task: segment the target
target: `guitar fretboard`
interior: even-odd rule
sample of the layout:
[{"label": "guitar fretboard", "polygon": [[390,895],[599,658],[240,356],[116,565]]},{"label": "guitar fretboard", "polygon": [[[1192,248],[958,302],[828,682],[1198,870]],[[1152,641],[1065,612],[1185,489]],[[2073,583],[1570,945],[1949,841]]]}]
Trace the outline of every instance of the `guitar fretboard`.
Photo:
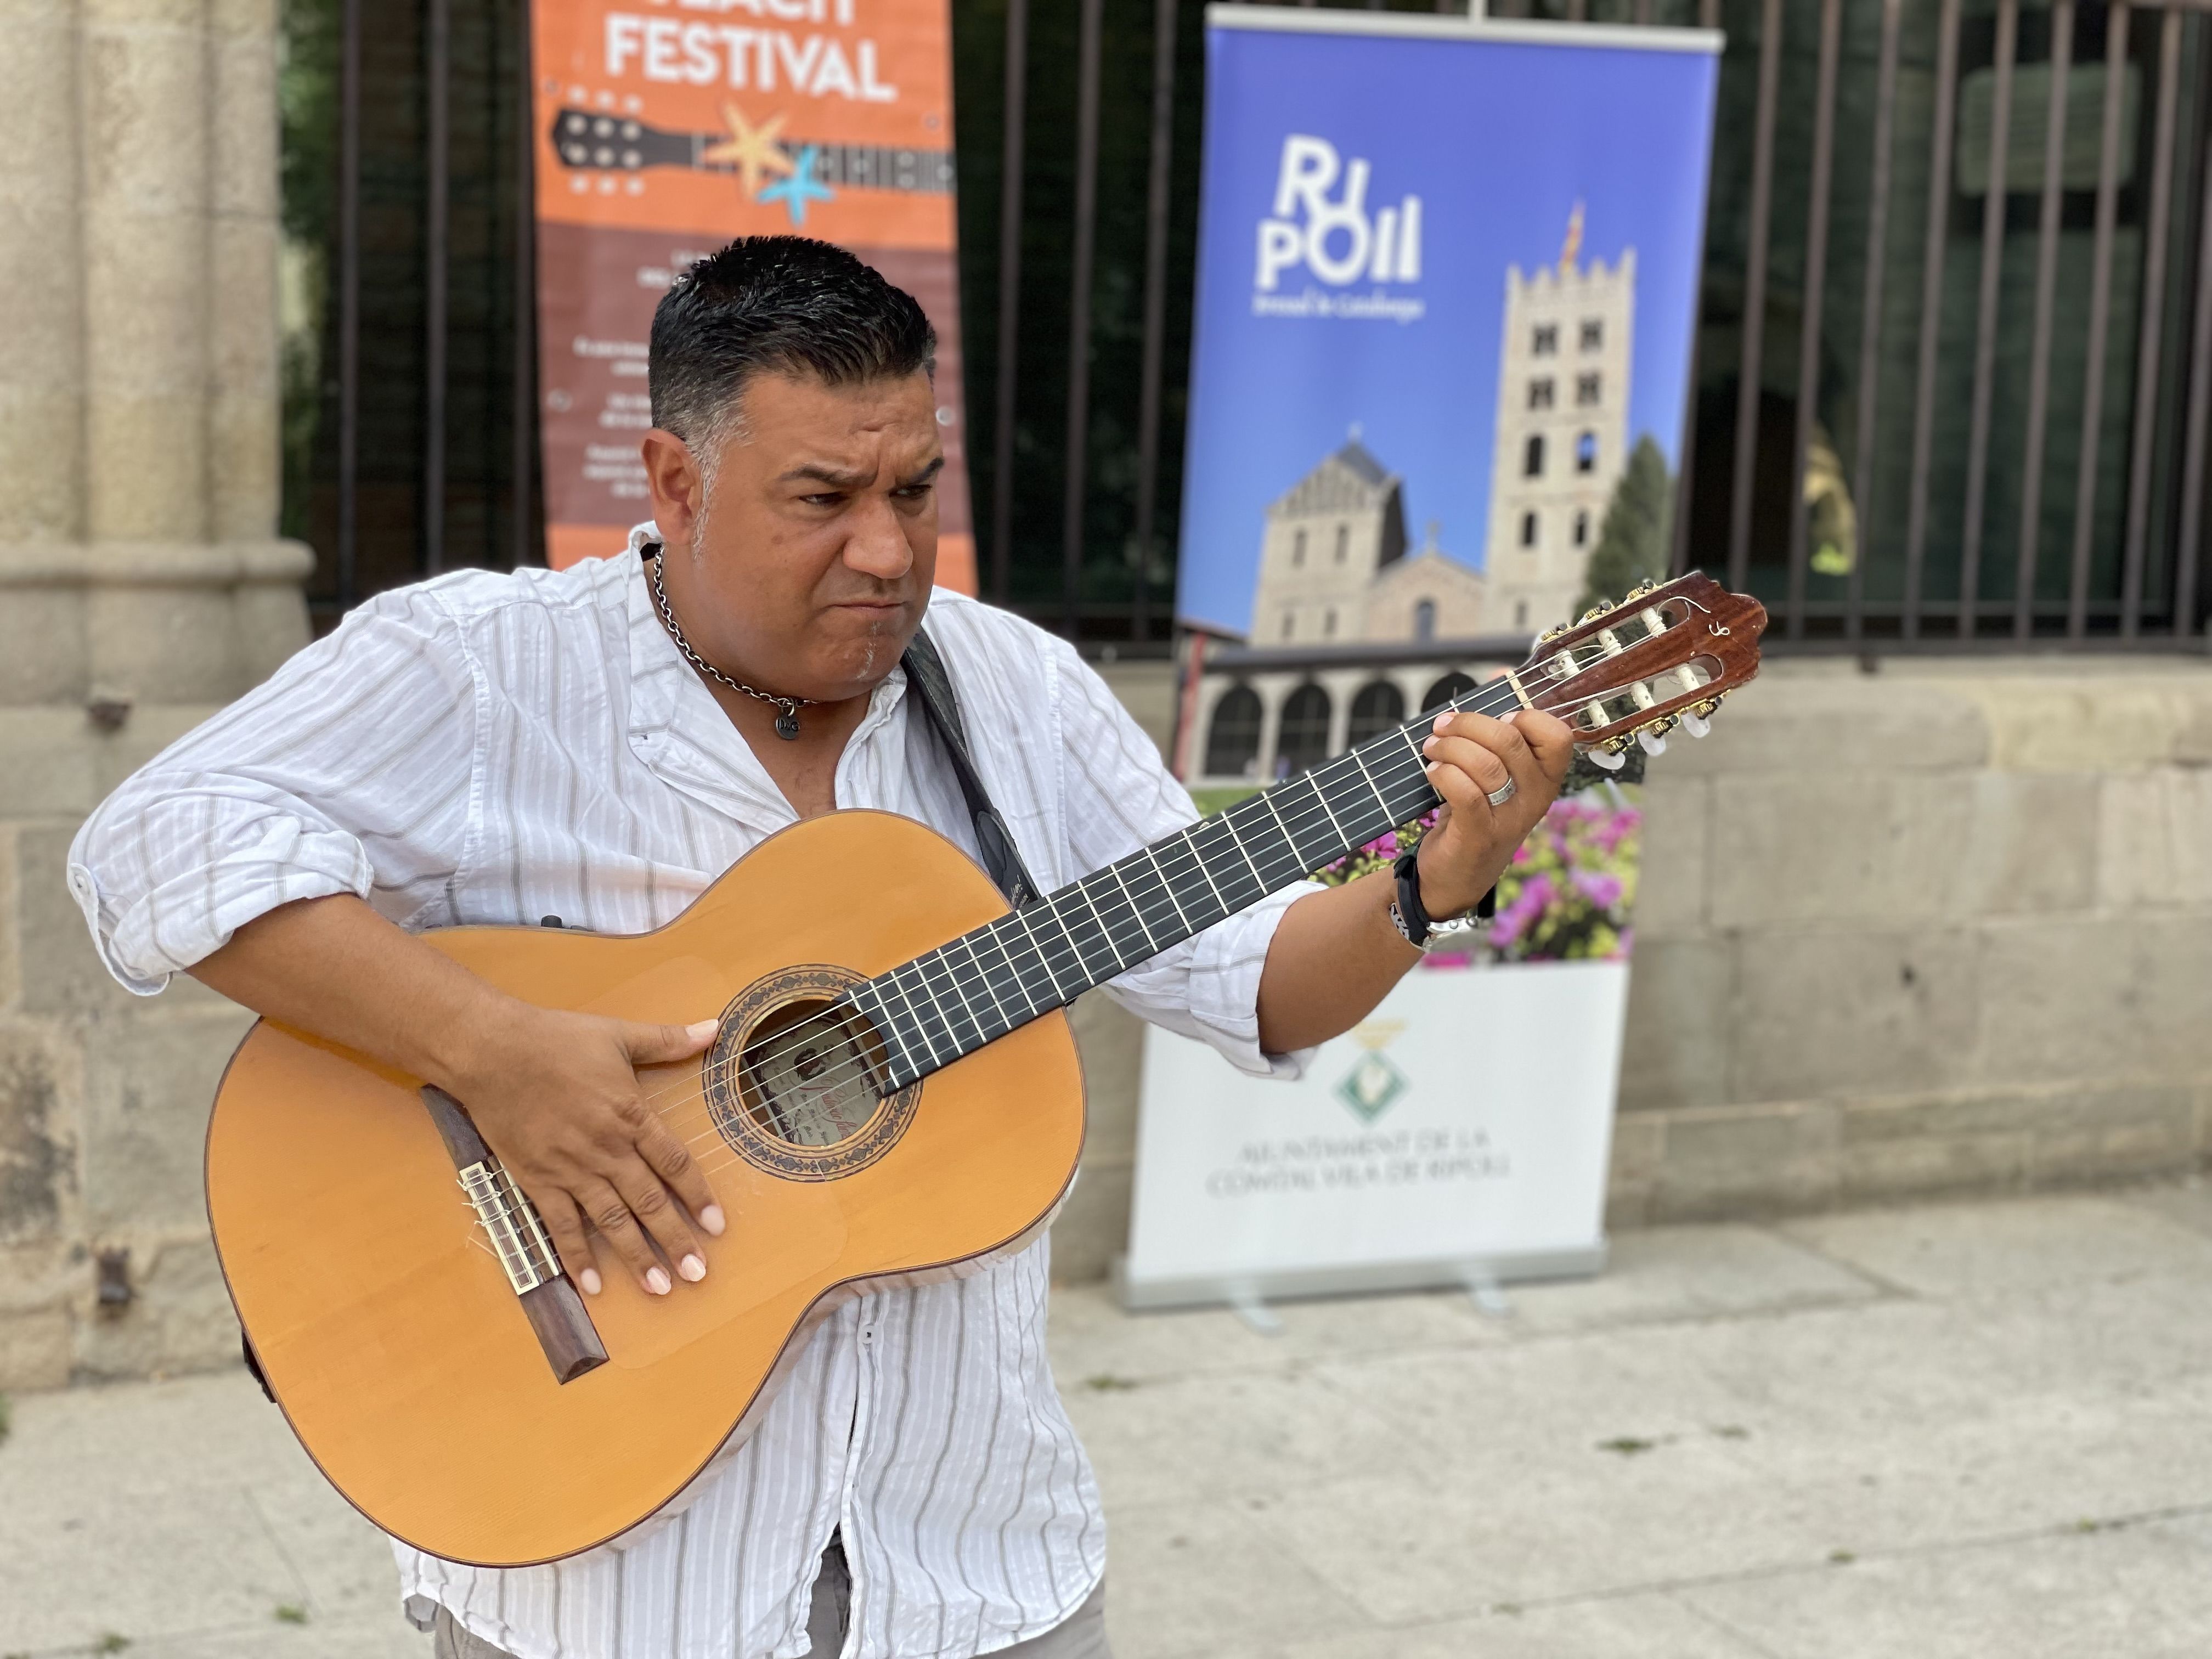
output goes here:
[{"label": "guitar fretboard", "polygon": [[[1419,747],[1437,708],[1419,717],[854,988],[848,996],[884,1034],[890,1084],[904,1087],[1244,908],[1438,805]],[[1499,714],[1518,703],[1510,681],[1497,681],[1454,699],[1449,708]]]}]

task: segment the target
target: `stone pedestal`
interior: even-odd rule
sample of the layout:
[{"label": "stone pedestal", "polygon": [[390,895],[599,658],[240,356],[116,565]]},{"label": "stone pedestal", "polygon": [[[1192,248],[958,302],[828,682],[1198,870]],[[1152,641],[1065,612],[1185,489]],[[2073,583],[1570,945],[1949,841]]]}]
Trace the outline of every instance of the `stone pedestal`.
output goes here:
[{"label": "stone pedestal", "polygon": [[265,675],[306,640],[306,549],[272,538],[279,505],[276,19],[273,0],[0,0],[0,1389],[205,1365],[235,1354],[236,1332],[208,1243],[198,1172],[207,1105],[225,1059],[248,1022],[242,1011],[186,981],[154,1000],[130,997],[101,970],[63,878],[66,847],[82,817],[131,769]]}]

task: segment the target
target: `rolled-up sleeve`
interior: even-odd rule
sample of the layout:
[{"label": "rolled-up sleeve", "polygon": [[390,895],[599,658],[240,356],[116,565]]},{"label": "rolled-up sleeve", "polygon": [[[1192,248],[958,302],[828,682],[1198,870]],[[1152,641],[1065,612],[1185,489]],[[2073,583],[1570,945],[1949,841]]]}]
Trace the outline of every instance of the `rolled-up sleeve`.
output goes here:
[{"label": "rolled-up sleeve", "polygon": [[404,926],[433,919],[466,854],[478,690],[464,640],[434,595],[408,590],[357,609],[333,635],[301,652],[266,683],[179,741],[126,781],[82,825],[72,846],[67,877],[106,967],[127,989],[147,995],[223,945],[243,925],[286,902],[350,891]]},{"label": "rolled-up sleeve", "polygon": [[[1064,646],[1055,653],[1060,716],[1066,744],[1065,808],[1072,868],[1087,873],[1198,821],[1190,795],[1162,763],[1156,748],[1099,677]],[[1165,1029],[1206,1042],[1247,1074],[1286,1078],[1298,1077],[1313,1050],[1272,1055],[1260,1047],[1257,1001],[1267,954],[1284,911],[1318,884],[1299,881],[1106,983],[1107,993],[1133,1014]]]}]

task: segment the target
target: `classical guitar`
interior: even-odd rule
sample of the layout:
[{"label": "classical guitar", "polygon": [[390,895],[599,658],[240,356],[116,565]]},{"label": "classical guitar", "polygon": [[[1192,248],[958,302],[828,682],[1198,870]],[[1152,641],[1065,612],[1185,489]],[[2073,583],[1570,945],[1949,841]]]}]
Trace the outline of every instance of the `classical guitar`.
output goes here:
[{"label": "classical guitar", "polygon": [[[588,1305],[563,1277],[532,1208],[469,1123],[464,1104],[348,1050],[264,1020],[240,1045],[216,1097],[206,1151],[209,1209],[227,1283],[273,1396],[323,1473],[375,1523],[416,1547],[463,1562],[511,1566],[562,1557],[611,1540],[651,1516],[757,1418],[815,1322],[871,1287],[957,1276],[1036,1237],[1069,1187],[1085,1131],[1084,1085],[1063,1009],[1074,997],[1436,805],[1418,751],[1427,714],[1014,911],[957,847],[920,823],[878,811],[846,811],[799,823],[762,842],[666,927],[635,938],[483,926],[429,933],[434,945],[510,992],[542,1005],[656,1022],[719,1017],[720,1036],[706,1055],[648,1076],[649,1100],[708,1169],[730,1223],[704,1282],[654,1299],[611,1267]],[[1693,573],[1552,633],[1520,667],[1455,700],[1455,708],[1543,708],[1573,721],[1582,745],[1605,754],[1705,718],[1757,668],[1764,608]],[[877,872],[881,884],[826,903],[823,870]]]}]

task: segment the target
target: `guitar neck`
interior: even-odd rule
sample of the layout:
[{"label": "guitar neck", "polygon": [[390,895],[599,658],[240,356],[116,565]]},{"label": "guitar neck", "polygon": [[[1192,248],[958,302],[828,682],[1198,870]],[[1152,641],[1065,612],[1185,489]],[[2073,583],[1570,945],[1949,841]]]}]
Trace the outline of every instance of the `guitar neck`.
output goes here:
[{"label": "guitar neck", "polygon": [[[888,1082],[902,1088],[1200,932],[1438,805],[1419,746],[1438,710],[1401,726],[860,986],[848,994],[885,1036]],[[1510,682],[1501,680],[1464,694],[1449,708],[1500,714],[1519,702]]]}]

